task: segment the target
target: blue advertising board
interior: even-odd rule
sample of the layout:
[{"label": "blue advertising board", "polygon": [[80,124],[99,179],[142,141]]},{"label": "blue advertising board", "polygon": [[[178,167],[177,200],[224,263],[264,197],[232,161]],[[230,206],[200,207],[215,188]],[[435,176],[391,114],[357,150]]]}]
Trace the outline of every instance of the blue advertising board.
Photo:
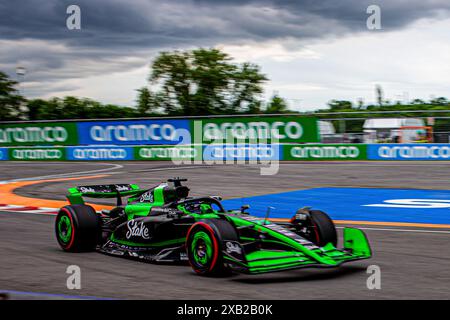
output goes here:
[{"label": "blue advertising board", "polygon": [[369,160],[445,160],[450,160],[450,144],[369,144],[367,148],[368,156]]},{"label": "blue advertising board", "polygon": [[77,123],[78,136],[80,145],[101,145],[105,144],[110,145],[164,145],[187,144],[191,143],[190,134],[190,120],[165,120],[145,120],[127,121],[83,122]]},{"label": "blue advertising board", "polygon": [[8,149],[6,148],[0,148],[0,161],[3,160],[8,160]]},{"label": "blue advertising board", "polygon": [[134,151],[133,147],[131,147],[95,146],[84,147],[66,147],[66,154],[67,160],[76,160],[80,161],[87,160],[112,160],[116,161],[121,160],[134,160]]},{"label": "blue advertising board", "polygon": [[219,145],[208,145],[204,146],[203,155],[203,160],[209,161],[220,160],[267,160],[265,161],[274,160],[280,160],[280,156],[282,155],[282,146],[277,144],[278,145],[258,144],[241,144],[231,145],[221,144]]}]

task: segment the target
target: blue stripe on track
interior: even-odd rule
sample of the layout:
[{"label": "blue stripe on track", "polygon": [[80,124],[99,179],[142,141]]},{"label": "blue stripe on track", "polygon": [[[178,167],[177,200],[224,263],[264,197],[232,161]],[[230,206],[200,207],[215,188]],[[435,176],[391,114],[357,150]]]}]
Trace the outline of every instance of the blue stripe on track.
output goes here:
[{"label": "blue stripe on track", "polygon": [[[251,208],[248,213],[258,216],[264,216],[268,206],[276,207],[271,212],[271,217],[278,218],[290,218],[299,207],[308,206],[327,212],[334,220],[370,221],[445,224],[450,224],[450,190],[432,190],[398,189],[354,188],[316,188],[312,189],[292,191],[288,192],[243,198],[223,200],[226,209],[237,208],[244,204],[250,204]],[[393,205],[384,201],[395,200],[401,202]],[[366,205],[381,205],[390,207],[374,206]],[[411,198],[416,202],[411,204]],[[409,199],[409,204],[405,203]]]}]

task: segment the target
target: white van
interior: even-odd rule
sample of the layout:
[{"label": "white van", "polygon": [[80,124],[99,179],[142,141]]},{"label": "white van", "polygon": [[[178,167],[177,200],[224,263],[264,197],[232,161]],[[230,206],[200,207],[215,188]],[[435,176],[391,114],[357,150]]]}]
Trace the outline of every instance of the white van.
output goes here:
[{"label": "white van", "polygon": [[425,123],[422,119],[416,118],[373,118],[365,120],[363,127],[364,131],[364,143],[387,143],[410,142],[417,141],[421,136],[425,136],[427,135]]}]

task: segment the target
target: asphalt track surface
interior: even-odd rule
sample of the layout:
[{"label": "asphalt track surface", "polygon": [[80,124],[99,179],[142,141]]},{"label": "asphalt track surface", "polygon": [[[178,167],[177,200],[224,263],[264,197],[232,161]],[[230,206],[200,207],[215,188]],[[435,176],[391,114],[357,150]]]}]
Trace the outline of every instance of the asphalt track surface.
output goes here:
[{"label": "asphalt track surface", "polygon": [[[20,299],[98,298],[133,299],[424,299],[450,299],[450,251],[448,245],[450,238],[450,230],[376,226],[357,226],[366,229],[374,254],[372,259],[347,264],[335,269],[305,269],[254,276],[239,275],[223,278],[205,278],[196,276],[188,266],[151,264],[93,253],[64,253],[58,246],[54,237],[54,217],[22,213],[0,212],[0,291],[8,291],[11,298]],[[450,166],[448,162],[417,162],[283,163],[278,174],[273,176],[261,176],[259,168],[247,165],[187,166],[176,166],[167,162],[91,163],[51,163],[29,162],[25,163],[1,162],[0,167],[0,181],[50,176],[66,177],[104,174],[108,176],[77,181],[63,181],[26,186],[15,191],[19,194],[29,197],[64,200],[65,188],[75,185],[132,182],[144,186],[152,186],[172,176],[182,176],[188,178],[193,195],[221,195],[225,198],[252,196],[297,189],[329,186],[338,187],[393,187],[450,190]],[[68,290],[66,286],[66,268],[70,265],[77,265],[81,267],[82,290]],[[366,285],[368,275],[366,271],[369,265],[378,265],[381,270],[381,290],[369,290]]]}]

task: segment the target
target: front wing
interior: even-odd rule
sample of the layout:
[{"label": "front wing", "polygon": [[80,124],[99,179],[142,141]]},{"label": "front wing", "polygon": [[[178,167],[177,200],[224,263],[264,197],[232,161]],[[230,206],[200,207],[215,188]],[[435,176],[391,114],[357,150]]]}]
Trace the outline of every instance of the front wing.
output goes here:
[{"label": "front wing", "polygon": [[229,264],[232,269],[238,272],[249,274],[257,274],[309,267],[336,267],[344,263],[357,260],[367,259],[372,256],[371,248],[365,235],[361,230],[353,228],[344,228],[344,248],[340,249],[336,248],[330,243],[323,247],[311,250],[311,254],[295,250],[290,251],[270,250],[259,250],[246,254],[243,249],[241,255],[236,254],[237,249],[232,252],[226,248],[223,250],[224,262]]}]

